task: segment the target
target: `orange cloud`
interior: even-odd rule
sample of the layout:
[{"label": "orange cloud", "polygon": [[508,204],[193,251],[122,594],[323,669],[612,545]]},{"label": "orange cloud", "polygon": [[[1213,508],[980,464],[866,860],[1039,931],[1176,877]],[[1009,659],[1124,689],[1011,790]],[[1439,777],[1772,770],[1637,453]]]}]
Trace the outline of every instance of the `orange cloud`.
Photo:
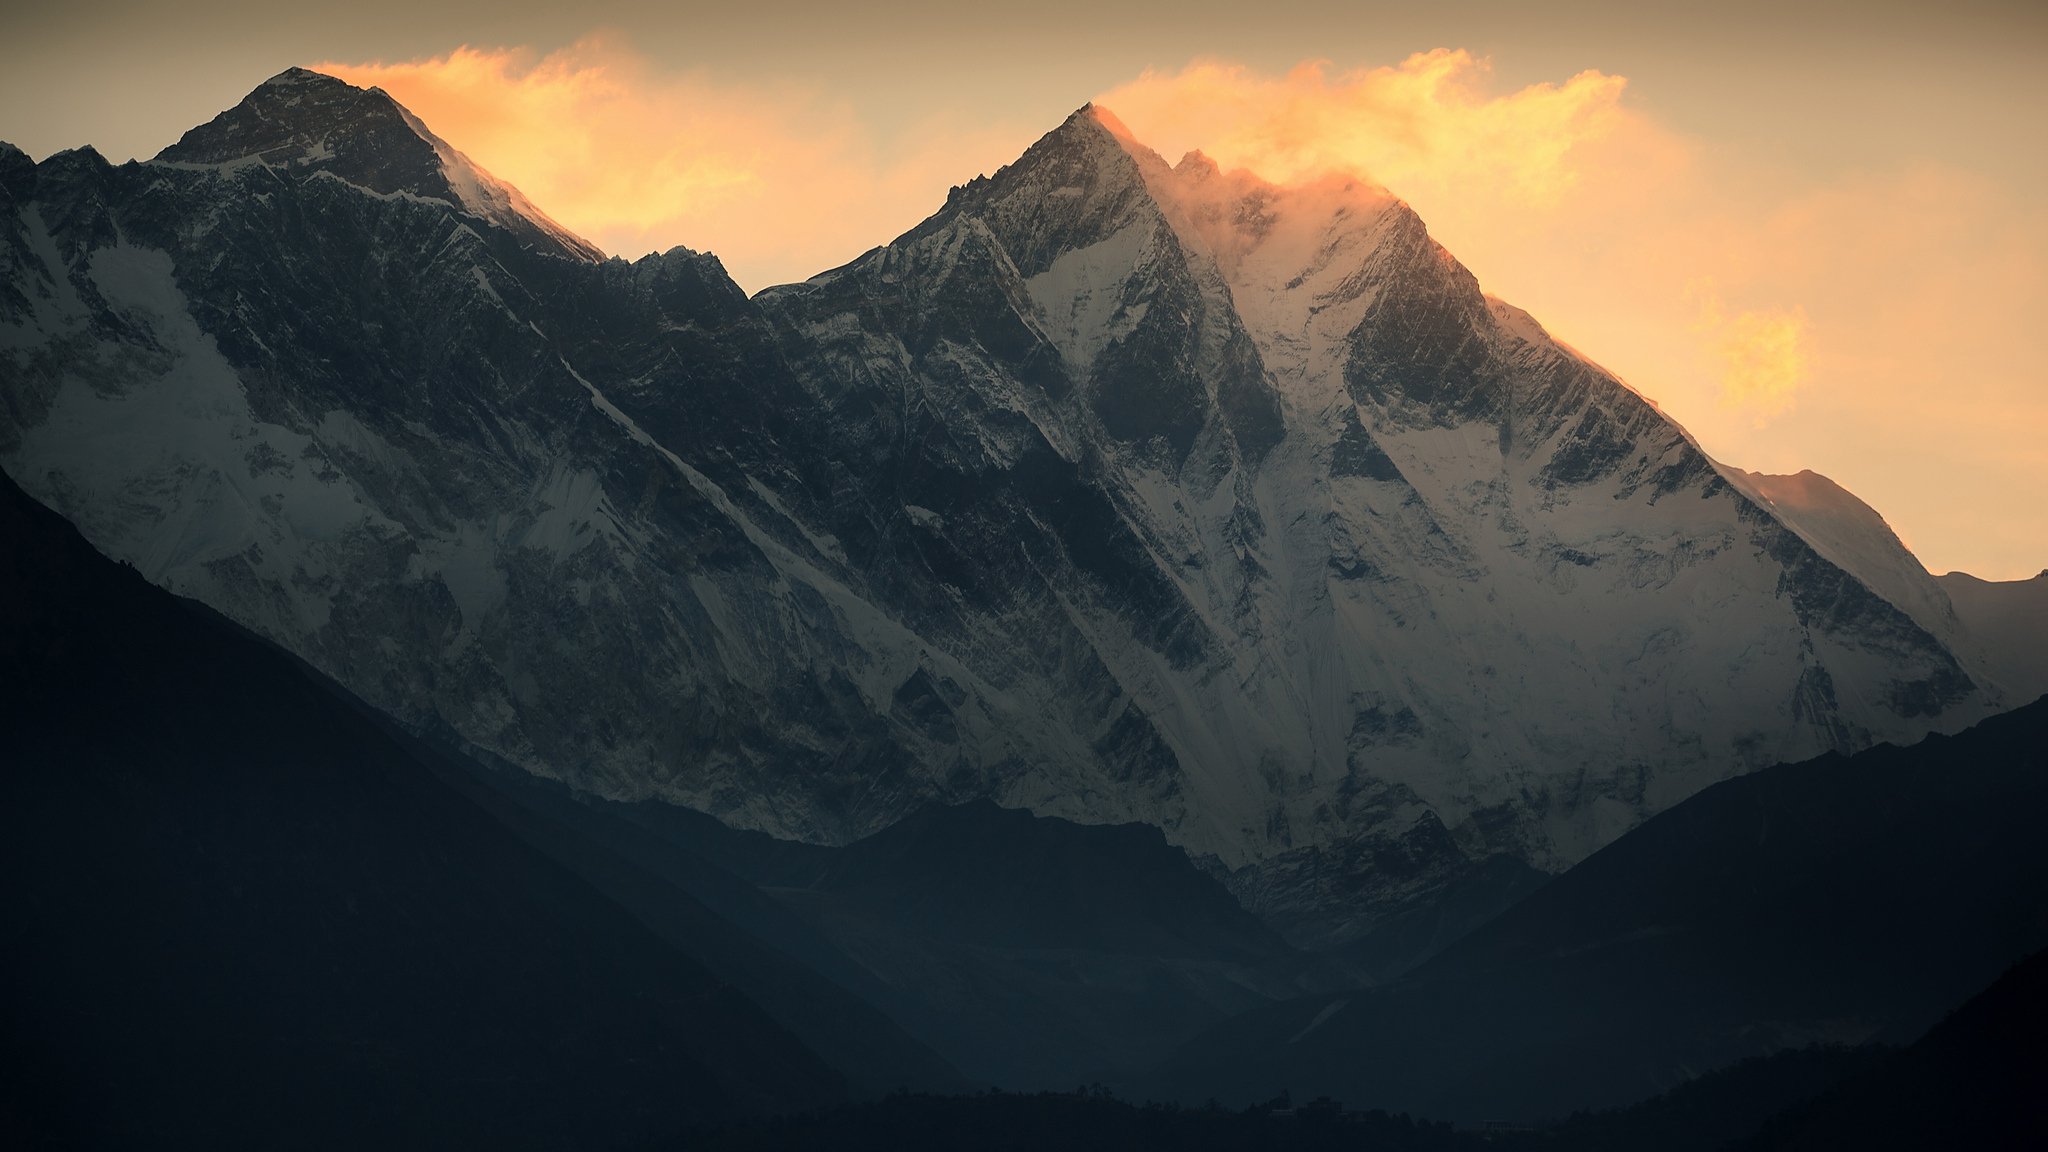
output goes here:
[{"label": "orange cloud", "polygon": [[1100,97],[1146,142],[1170,155],[1198,147],[1225,167],[1243,167],[1282,183],[1334,171],[1367,176],[1405,196],[1420,188],[1481,180],[1524,202],[1553,203],[1580,180],[1572,155],[1581,146],[1612,135],[1633,117],[1620,103],[1627,79],[1588,70],[1559,85],[1537,84],[1503,96],[1486,91],[1489,64],[1463,50],[1439,50],[1411,55],[1397,66],[1353,69],[1332,76],[1327,62],[1308,62],[1277,78],[1214,59],[1198,61],[1171,75],[1150,71]]},{"label": "orange cloud", "polygon": [[1699,317],[1692,329],[1710,339],[1721,363],[1720,405],[1748,414],[1758,428],[1793,407],[1797,390],[1811,377],[1807,341],[1808,319],[1804,309],[1744,311],[1729,317],[1719,296],[1706,286],[1701,291]]},{"label": "orange cloud", "polygon": [[1804,345],[1807,319],[1803,308],[1790,311],[1742,312],[1726,322],[1719,346],[1725,368],[1721,382],[1722,404],[1751,411],[1759,424],[1791,408],[1797,388],[1810,376]]},{"label": "orange cloud", "polygon": [[659,74],[625,45],[598,35],[546,56],[519,49],[462,48],[428,59],[395,63],[322,63],[313,67],[361,86],[379,86],[419,115],[434,131],[523,192],[553,218],[607,250],[630,257],[679,244],[719,254],[737,280],[750,289],[807,277],[891,238],[940,206],[950,185],[1011,158],[1032,139],[1028,131],[936,125],[929,131],[902,131],[895,146],[862,121],[845,102],[783,83],[771,91],[716,84],[698,76]]}]

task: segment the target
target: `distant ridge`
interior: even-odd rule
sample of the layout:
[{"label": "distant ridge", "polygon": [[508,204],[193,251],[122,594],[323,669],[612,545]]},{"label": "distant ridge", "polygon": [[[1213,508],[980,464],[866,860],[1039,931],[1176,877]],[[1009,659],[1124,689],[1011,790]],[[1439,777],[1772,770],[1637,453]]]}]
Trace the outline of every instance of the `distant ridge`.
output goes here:
[{"label": "distant ridge", "polygon": [[1936,578],[1972,638],[1984,646],[1998,676],[2022,699],[2032,699],[2048,693],[2048,570],[2029,579],[2010,581],[1987,581],[1963,572],[1952,572]]}]

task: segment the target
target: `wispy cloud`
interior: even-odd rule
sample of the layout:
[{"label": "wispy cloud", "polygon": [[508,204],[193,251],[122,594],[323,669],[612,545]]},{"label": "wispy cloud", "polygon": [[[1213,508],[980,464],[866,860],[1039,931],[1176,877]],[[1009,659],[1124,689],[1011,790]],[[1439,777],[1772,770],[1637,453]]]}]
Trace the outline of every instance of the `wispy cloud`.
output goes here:
[{"label": "wispy cloud", "polygon": [[1743,311],[1730,315],[1710,284],[1702,284],[1695,290],[1699,299],[1698,316],[1691,328],[1707,340],[1720,365],[1720,404],[1745,415],[1759,428],[1794,407],[1799,389],[1812,375],[1807,343],[1808,318],[1804,309]]},{"label": "wispy cloud", "polygon": [[1198,147],[1225,166],[1249,168],[1271,180],[1287,182],[1331,171],[1364,174],[1405,195],[1417,187],[1481,181],[1516,201],[1551,204],[1580,181],[1573,150],[1612,135],[1633,117],[1620,103],[1627,79],[1587,70],[1559,84],[1542,83],[1499,95],[1488,90],[1489,64],[1462,50],[1439,50],[1410,56],[1397,65],[1334,71],[1328,62],[1309,61],[1280,76],[1219,60],[1199,60],[1174,73],[1148,72],[1100,97],[1152,146],[1172,152]]}]

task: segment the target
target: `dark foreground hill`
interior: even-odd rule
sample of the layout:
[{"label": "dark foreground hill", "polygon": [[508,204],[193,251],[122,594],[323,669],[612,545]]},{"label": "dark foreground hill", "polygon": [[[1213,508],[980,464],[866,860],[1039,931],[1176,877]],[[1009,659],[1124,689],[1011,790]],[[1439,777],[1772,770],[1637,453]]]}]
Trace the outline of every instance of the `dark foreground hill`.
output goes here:
[{"label": "dark foreground hill", "polygon": [[2048,701],[2041,701],[1954,736],[1773,768],[1715,786],[1648,822],[1396,983],[1370,992],[1308,998],[1246,1014],[1216,1027],[1160,1069],[1153,1086],[1184,1099],[1261,1100],[1282,1089],[1463,1120],[1533,1120],[1645,1098],[1711,1068],[1811,1041],[1908,1043],[2020,957],[2048,943],[2048,860],[2039,831],[2048,815]]},{"label": "dark foreground hill", "polygon": [[1814,1101],[1774,1119],[1748,1147],[1758,1152],[1817,1152],[1839,1148],[1875,1150],[1938,1148],[2037,1149],[2048,1145],[2048,953],[2036,953],[2011,969],[1990,988],[1969,1001],[1912,1046]]},{"label": "dark foreground hill", "polygon": [[841,1099],[845,1080],[756,1007],[561,866],[517,839],[420,759],[274,649],[96,554],[68,525],[0,478],[0,870],[8,933],[0,1130],[29,1145],[614,1147],[664,1139],[706,1120]]},{"label": "dark foreground hill", "polygon": [[698,1147],[730,1151],[795,1147],[837,1152],[938,1149],[1290,1150],[1370,1148],[1378,1152],[1772,1152],[1779,1150],[2034,1149],[2048,1146],[2048,1069],[2039,1040],[2048,1024],[2048,953],[2036,953],[1960,1008],[1910,1047],[1814,1045],[1747,1059],[1628,1107],[1577,1114],[1550,1126],[1452,1125],[1381,1111],[1359,1110],[1325,1097],[1301,1103],[1285,1096],[1237,1110],[1129,1103],[1091,1087],[1068,1093],[938,1096],[905,1094],[705,1132]]}]

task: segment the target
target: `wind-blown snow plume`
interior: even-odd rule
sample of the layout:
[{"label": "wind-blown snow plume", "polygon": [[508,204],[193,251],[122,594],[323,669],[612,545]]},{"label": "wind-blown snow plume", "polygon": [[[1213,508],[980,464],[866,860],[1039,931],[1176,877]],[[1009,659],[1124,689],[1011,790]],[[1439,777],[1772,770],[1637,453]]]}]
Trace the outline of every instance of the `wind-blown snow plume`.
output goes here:
[{"label": "wind-blown snow plume", "polygon": [[1439,50],[1412,55],[1396,66],[1353,69],[1333,75],[1325,62],[1308,62],[1277,78],[1220,60],[1200,60],[1171,75],[1151,71],[1101,97],[1166,155],[1197,146],[1227,167],[1246,167],[1274,181],[1289,182],[1334,170],[1365,175],[1404,193],[1481,182],[1526,203],[1551,204],[1581,179],[1573,151],[1628,127],[1636,115],[1620,103],[1627,79],[1589,69],[1560,84],[1539,83],[1505,95],[1490,94],[1483,83],[1489,65],[1464,50]]}]

